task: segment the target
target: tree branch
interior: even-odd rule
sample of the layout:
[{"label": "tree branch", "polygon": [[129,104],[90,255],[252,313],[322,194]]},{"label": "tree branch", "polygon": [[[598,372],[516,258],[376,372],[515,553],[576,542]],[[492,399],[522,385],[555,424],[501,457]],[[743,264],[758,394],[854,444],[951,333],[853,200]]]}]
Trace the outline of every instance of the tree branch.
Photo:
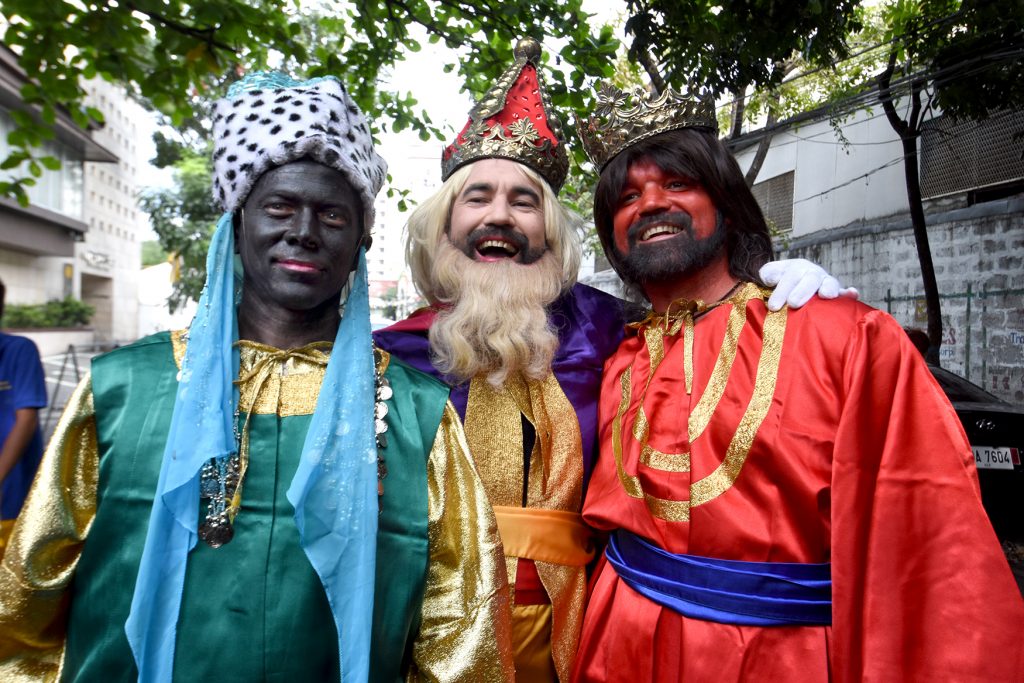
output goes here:
[{"label": "tree branch", "polygon": [[124,6],[131,11],[145,15],[150,20],[163,25],[172,30],[185,35],[200,39],[210,47],[234,53],[235,48],[215,40],[215,36],[220,27],[216,26],[201,29],[174,21],[154,11],[140,8],[134,3],[126,3]]},{"label": "tree branch", "polygon": [[745,93],[736,94],[732,104],[730,131],[728,137],[730,139],[736,139],[742,132],[742,126],[746,105],[746,98]]},{"label": "tree branch", "polygon": [[884,112],[890,124],[901,138],[908,137],[907,123],[901,119],[896,111],[891,88],[891,80],[895,70],[897,52],[894,45],[890,50],[886,69],[878,76],[879,92],[879,100],[883,107]]},{"label": "tree branch", "polygon": [[652,86],[655,90],[655,95],[659,95],[664,92],[667,86],[653,57],[646,47],[638,44],[639,38],[635,38],[631,49],[637,57],[638,61],[650,78]]}]

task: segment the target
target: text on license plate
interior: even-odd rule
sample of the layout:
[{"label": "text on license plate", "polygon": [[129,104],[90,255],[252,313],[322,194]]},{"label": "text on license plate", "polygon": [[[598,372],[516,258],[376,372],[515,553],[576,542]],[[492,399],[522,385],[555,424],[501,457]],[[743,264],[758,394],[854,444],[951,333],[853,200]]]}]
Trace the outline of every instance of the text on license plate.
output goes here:
[{"label": "text on license plate", "polygon": [[997,469],[1012,470],[1015,464],[1020,465],[1020,456],[1017,448],[1001,447],[974,446],[972,448],[977,468],[982,469]]}]

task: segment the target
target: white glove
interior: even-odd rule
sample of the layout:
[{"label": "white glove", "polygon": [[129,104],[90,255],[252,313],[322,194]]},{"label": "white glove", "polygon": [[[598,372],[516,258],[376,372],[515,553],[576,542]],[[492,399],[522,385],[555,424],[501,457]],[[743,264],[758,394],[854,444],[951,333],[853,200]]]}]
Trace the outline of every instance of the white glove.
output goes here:
[{"label": "white glove", "polygon": [[792,308],[799,308],[808,302],[815,293],[825,300],[840,297],[859,299],[859,292],[853,287],[843,288],[838,280],[816,264],[805,259],[796,258],[769,262],[762,267],[759,272],[761,278],[766,284],[775,288],[767,303],[768,310],[779,311],[785,304]]}]

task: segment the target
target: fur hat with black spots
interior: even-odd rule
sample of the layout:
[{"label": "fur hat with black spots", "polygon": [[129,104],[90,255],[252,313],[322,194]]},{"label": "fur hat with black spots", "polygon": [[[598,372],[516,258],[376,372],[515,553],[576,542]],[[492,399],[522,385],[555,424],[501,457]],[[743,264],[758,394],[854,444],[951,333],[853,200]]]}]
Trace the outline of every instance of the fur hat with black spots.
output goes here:
[{"label": "fur hat with black spots", "polygon": [[213,193],[215,202],[225,211],[232,212],[242,206],[257,179],[268,170],[303,158],[308,158],[340,171],[360,196],[364,211],[364,230],[369,234],[374,218],[374,200],[383,185],[387,172],[386,162],[376,153],[366,120],[339,80],[333,77],[318,78],[300,82],[278,72],[256,72],[231,85],[226,98],[215,102],[213,115],[214,161]]}]

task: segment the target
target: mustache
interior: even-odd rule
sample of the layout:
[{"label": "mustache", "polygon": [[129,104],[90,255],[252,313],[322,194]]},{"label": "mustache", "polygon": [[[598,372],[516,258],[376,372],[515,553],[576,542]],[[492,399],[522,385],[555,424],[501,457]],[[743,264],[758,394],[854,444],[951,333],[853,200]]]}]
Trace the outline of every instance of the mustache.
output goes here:
[{"label": "mustache", "polygon": [[475,229],[468,234],[465,240],[467,249],[474,250],[476,244],[486,239],[497,238],[503,239],[512,243],[522,252],[527,251],[529,244],[528,239],[520,233],[514,230],[497,226],[487,226]]},{"label": "mustache", "polygon": [[534,263],[544,256],[548,251],[546,246],[530,248],[529,238],[514,229],[497,226],[483,226],[472,231],[467,235],[461,245],[455,245],[457,249],[463,252],[468,258],[473,259],[476,252],[476,245],[487,239],[503,239],[514,244],[518,251],[516,256],[522,265],[529,265]]},{"label": "mustache", "polygon": [[642,231],[651,226],[656,225],[667,225],[676,227],[692,236],[692,218],[688,213],[680,211],[673,212],[665,212],[658,214],[642,217],[633,223],[627,231],[627,237],[631,245],[638,241]]}]

